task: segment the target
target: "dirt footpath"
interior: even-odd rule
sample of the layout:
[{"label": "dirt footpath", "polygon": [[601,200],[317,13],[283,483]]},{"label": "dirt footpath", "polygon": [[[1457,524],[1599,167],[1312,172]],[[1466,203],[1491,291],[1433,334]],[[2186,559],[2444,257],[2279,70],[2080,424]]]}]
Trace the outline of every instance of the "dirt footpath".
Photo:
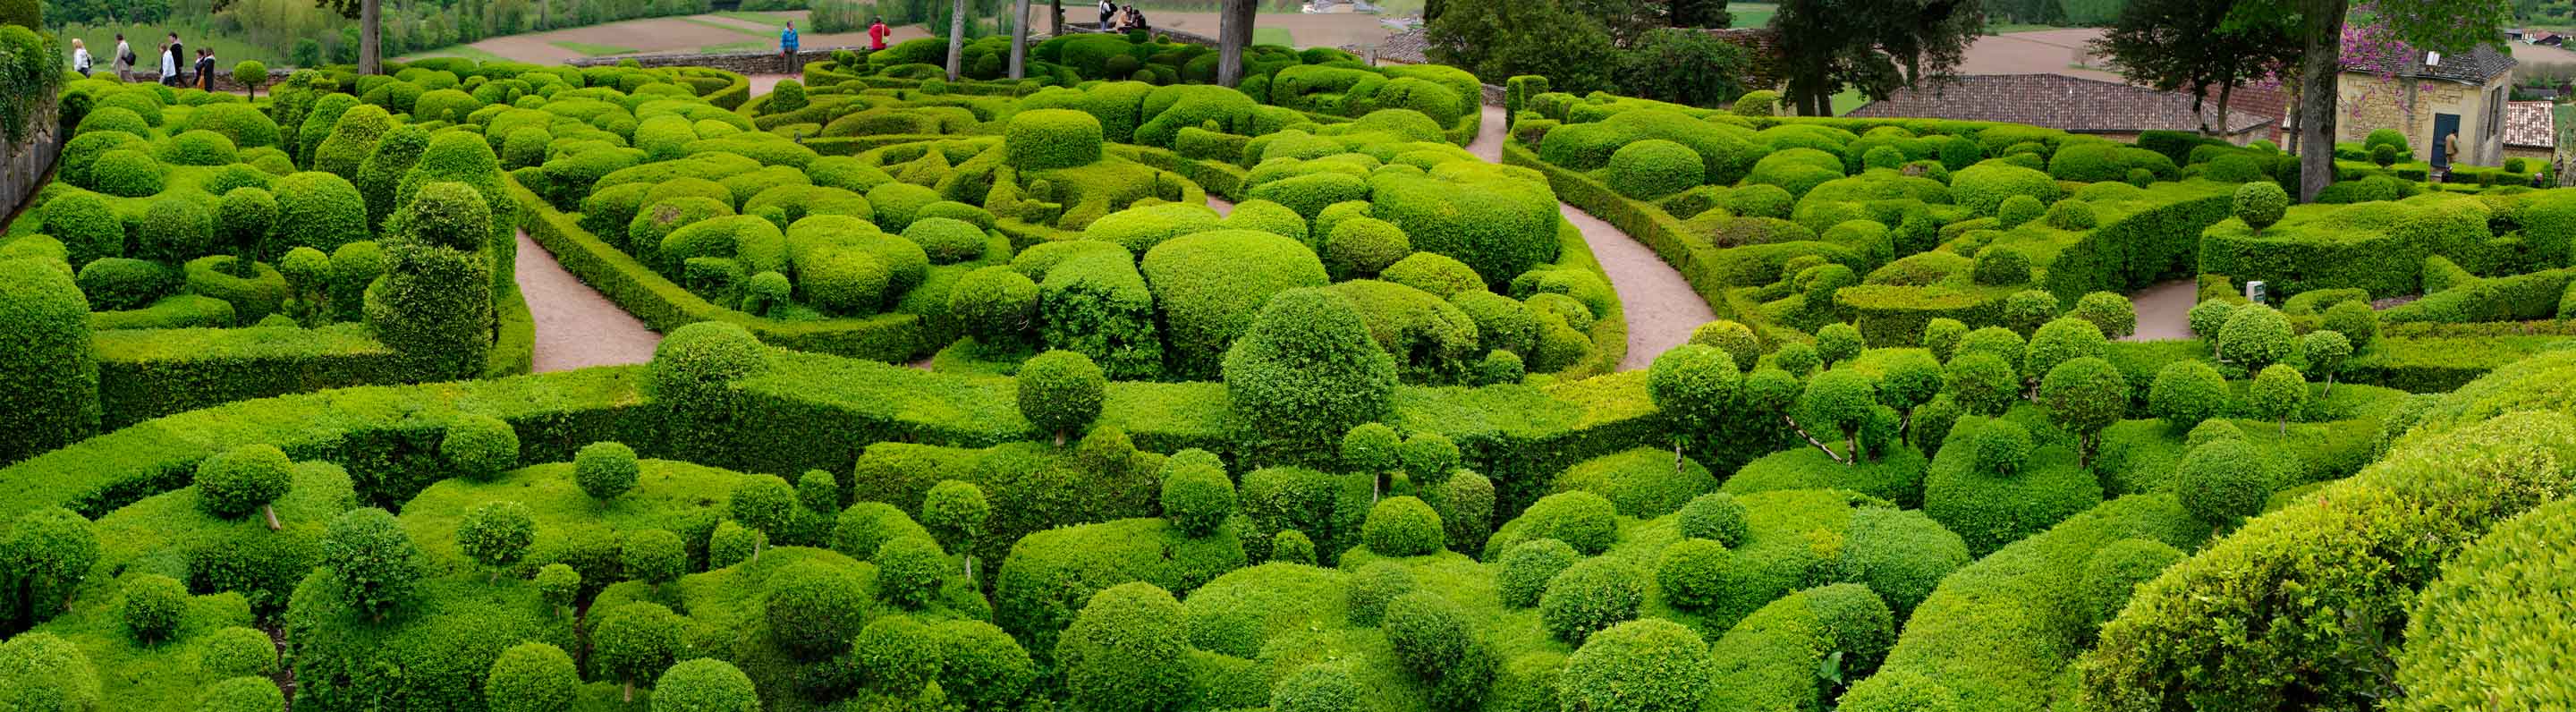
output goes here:
[{"label": "dirt footpath", "polygon": [[517,237],[516,279],[534,317],[535,333],[533,372],[541,373],[570,370],[593,366],[644,363],[650,361],[662,336],[563,269],[551,254],[521,231]]}]

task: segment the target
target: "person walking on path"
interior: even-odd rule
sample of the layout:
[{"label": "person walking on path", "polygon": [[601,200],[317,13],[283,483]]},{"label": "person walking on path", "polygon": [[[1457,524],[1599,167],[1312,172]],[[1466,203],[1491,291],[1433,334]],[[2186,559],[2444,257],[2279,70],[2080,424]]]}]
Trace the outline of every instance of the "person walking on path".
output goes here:
[{"label": "person walking on path", "polygon": [[187,61],[183,44],[175,32],[167,34],[166,44],[162,52],[162,84],[176,88],[184,86],[181,73]]},{"label": "person walking on path", "polygon": [[116,40],[115,54],[112,58],[112,66],[120,82],[131,82],[131,76],[138,59],[121,32],[114,36]]},{"label": "person walking on path", "polygon": [[785,68],[782,72],[790,74],[799,73],[796,58],[799,45],[799,39],[792,21],[787,21],[779,39],[782,58]]},{"label": "person walking on path", "polygon": [[881,17],[873,19],[867,33],[870,40],[870,51],[882,50],[887,48],[886,39],[890,34],[890,30],[882,21]]},{"label": "person walking on path", "polygon": [[81,39],[75,38],[70,41],[73,52],[73,64],[74,70],[84,77],[91,76],[92,60]]},{"label": "person walking on path", "polygon": [[1098,7],[1099,15],[1098,30],[1107,31],[1111,29],[1113,19],[1118,7],[1112,0],[1099,0]]},{"label": "person walking on path", "polygon": [[196,86],[202,90],[210,92],[215,90],[214,84],[216,71],[216,60],[210,48],[198,50],[198,58],[196,64]]}]

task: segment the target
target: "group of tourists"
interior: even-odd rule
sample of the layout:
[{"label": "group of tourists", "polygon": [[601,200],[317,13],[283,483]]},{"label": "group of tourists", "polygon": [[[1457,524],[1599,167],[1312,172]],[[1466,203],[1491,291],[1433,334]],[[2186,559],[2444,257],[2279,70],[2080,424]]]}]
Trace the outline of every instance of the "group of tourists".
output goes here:
[{"label": "group of tourists", "polygon": [[[209,91],[213,91],[216,61],[212,49],[202,48],[196,50],[191,64],[181,39],[172,31],[158,50],[160,64],[158,78],[161,84],[176,87],[192,86]],[[113,69],[120,81],[133,81],[139,58],[122,34],[117,33],[115,52],[111,59]],[[75,38],[70,41],[73,52],[73,68],[84,77],[92,75],[93,59],[82,40]],[[183,68],[189,69],[193,73],[183,73]]]},{"label": "group of tourists", "polygon": [[1100,14],[1099,27],[1104,30],[1123,32],[1133,30],[1150,28],[1142,11],[1133,4],[1121,6],[1110,0],[1100,0],[1098,5]]}]

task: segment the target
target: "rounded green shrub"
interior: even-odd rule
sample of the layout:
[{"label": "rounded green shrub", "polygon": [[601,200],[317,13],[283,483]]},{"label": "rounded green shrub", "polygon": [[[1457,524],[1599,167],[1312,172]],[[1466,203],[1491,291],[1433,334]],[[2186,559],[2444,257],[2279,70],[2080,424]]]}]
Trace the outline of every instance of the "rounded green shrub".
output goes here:
[{"label": "rounded green shrub", "polygon": [[1183,607],[1167,592],[1148,583],[1136,582],[1111,586],[1093,595],[1058,641],[1054,657],[1068,698],[1080,708],[1105,712],[1151,712],[1174,708],[1192,693],[1191,674],[1185,663],[1190,649]]},{"label": "rounded green shrub", "polygon": [[662,604],[640,601],[625,603],[605,612],[591,611],[590,660],[595,672],[603,677],[628,683],[657,678],[673,663],[676,655],[685,650],[682,638],[682,618]]},{"label": "rounded green shrub", "polygon": [[95,671],[79,647],[52,633],[31,631],[18,634],[0,645],[0,698],[24,709],[70,711],[97,709],[102,701],[100,682]]},{"label": "rounded green shrub", "polygon": [[1747,530],[1747,511],[1730,493],[1712,493],[1695,497],[1680,509],[1677,524],[1683,537],[1712,540],[1728,548],[1740,545]]},{"label": "rounded green shrub", "polygon": [[1305,448],[1331,443],[1356,424],[1378,420],[1387,411],[1395,382],[1395,361],[1370,336],[1367,324],[1353,305],[1334,293],[1314,289],[1294,289],[1278,293],[1260,311],[1244,334],[1228,349],[1221,372],[1237,422],[1273,445]]},{"label": "rounded green shrub", "polygon": [[2153,579],[2165,569],[2186,557],[2184,553],[2164,542],[2146,538],[2130,538],[2116,541],[2097,549],[2087,561],[2081,582],[2081,600],[2089,623],[2096,626],[2114,619],[2126,605],[2135,587]]},{"label": "rounded green shrub", "polygon": [[283,712],[286,708],[286,699],[275,681],[266,677],[239,676],[220,680],[205,688],[198,702],[197,712]]},{"label": "rounded green shrub", "polygon": [[160,147],[157,157],[164,162],[174,165],[191,166],[219,166],[238,162],[238,152],[232,140],[225,136],[211,131],[195,130],[185,132],[170,138]]},{"label": "rounded green shrub", "polygon": [[682,413],[705,413],[727,406],[727,383],[767,369],[768,349],[740,325],[713,321],[692,323],[670,331],[655,350],[654,358],[647,368],[646,392],[665,406]]},{"label": "rounded green shrub", "polygon": [[2272,308],[2259,305],[2250,305],[2233,309],[2219,331],[2217,349],[2224,360],[2243,364],[2248,371],[2259,371],[2267,365],[2289,358],[2295,346],[2293,328],[2286,317]]},{"label": "rounded green shrub", "polygon": [[536,523],[528,507],[518,502],[502,500],[482,503],[469,510],[459,524],[456,536],[460,552],[470,559],[495,570],[494,577],[523,557],[536,538]]},{"label": "rounded green shrub", "polygon": [[621,543],[618,556],[619,565],[627,579],[658,585],[676,580],[686,572],[689,562],[684,542],[674,533],[665,529],[645,529],[627,535]]},{"label": "rounded green shrub", "polygon": [[391,513],[374,507],[347,511],[333,520],[325,532],[321,545],[322,562],[337,579],[349,606],[378,620],[410,599],[424,573],[420,552]]},{"label": "rounded green shrub", "polygon": [[[2119,420],[2125,414],[2132,391],[2117,368],[2103,358],[2088,356],[2063,362],[2047,372],[2039,387],[2039,405],[2057,425],[2089,441],[2091,436]],[[2089,450],[2089,442],[2082,445]]]},{"label": "rounded green shrub", "polygon": [[1412,254],[1382,269],[1380,278],[1385,281],[1412,287],[1442,298],[1450,298],[1462,293],[1486,290],[1485,281],[1465,264],[1444,255],[1424,252]]},{"label": "rounded green shrub", "polygon": [[2059,365],[2076,359],[2102,356],[2107,346],[2107,341],[2101,329],[2092,322],[2077,317],[2065,317],[2048,321],[2033,332],[2023,359],[2021,373],[2046,375]]},{"label": "rounded green shrub", "polygon": [[2110,292],[2091,292],[2078,299],[2068,316],[2093,323],[2102,335],[2110,339],[2126,338],[2135,332],[2136,316],[2134,304],[2125,296]]},{"label": "rounded green shrub", "polygon": [[884,599],[906,608],[917,609],[927,606],[937,595],[946,575],[951,569],[945,553],[936,542],[924,536],[915,535],[895,538],[879,546],[872,560],[878,567],[878,590]]},{"label": "rounded green shrub", "polygon": [[773,577],[762,596],[762,609],[772,636],[789,654],[805,660],[822,659],[846,650],[866,622],[867,597],[852,594],[867,587],[865,582],[846,568],[806,563],[788,569]]},{"label": "rounded green shrub", "polygon": [[195,480],[200,501],[211,515],[228,518],[237,517],[262,509],[287,492],[293,479],[293,464],[282,450],[273,445],[260,444],[241,446],[207,457],[196,467]]},{"label": "rounded green shrub", "polygon": [[1351,625],[1370,627],[1379,625],[1389,604],[1394,600],[1415,590],[1416,582],[1404,565],[1391,561],[1380,561],[1366,565],[1352,573],[1346,593],[1346,603]]},{"label": "rounded green shrub", "polygon": [[476,480],[488,480],[517,466],[520,444],[516,431],[506,422],[489,416],[469,415],[460,418],[449,426],[439,446],[440,455],[459,475]]},{"label": "rounded green shrub", "polygon": [[[278,216],[271,232],[288,245],[311,246],[329,251],[347,243],[370,239],[368,203],[353,184],[337,175],[307,170],[280,178],[271,189],[278,202]],[[480,221],[488,223],[491,218],[487,211]]]},{"label": "rounded green shrub", "polygon": [[1397,458],[1412,484],[1419,489],[1433,488],[1445,482],[1462,464],[1460,449],[1447,437],[1435,432],[1423,432],[1406,439],[1397,449]]},{"label": "rounded green shrub", "polygon": [[1404,496],[1380,500],[1369,512],[1362,529],[1362,539],[1372,551],[1385,556],[1416,556],[1440,551],[1444,546],[1444,527],[1438,512],[1419,498]]},{"label": "rounded green shrub", "polygon": [[1497,591],[1504,605],[1515,608],[1526,608],[1538,605],[1549,582],[1579,559],[1581,555],[1563,541],[1550,538],[1524,542],[1503,553],[1499,560],[1500,568],[1497,574]]},{"label": "rounded green shrub", "polygon": [[2011,229],[2040,218],[2045,211],[2045,206],[2038,198],[2028,195],[2013,195],[2003,201],[1998,208],[1996,216],[1999,225],[2004,229]]},{"label": "rounded green shrub", "polygon": [[1698,154],[1682,144],[1662,139],[1647,139],[1626,144],[1613,153],[1605,170],[1606,183],[1616,192],[1633,199],[1652,200],[1702,184],[1704,177],[1704,163]]},{"label": "rounded green shrub", "polygon": [[949,264],[977,259],[984,253],[988,236],[983,230],[970,223],[952,218],[919,216],[902,230],[902,237],[921,246],[935,264]]},{"label": "rounded green shrub", "polygon": [[141,257],[169,263],[184,263],[211,252],[214,246],[214,218],[198,201],[173,197],[153,201],[139,227],[137,241]]},{"label": "rounded green shrub", "polygon": [[261,253],[260,246],[278,220],[280,208],[272,193],[257,187],[234,188],[223,195],[214,214],[215,247],[231,251],[236,257],[254,259]]},{"label": "rounded green shrub", "polygon": [[120,197],[144,197],[160,193],[166,181],[166,169],[150,155],[140,150],[118,149],[101,154],[90,167],[94,188],[100,192]]},{"label": "rounded green shrub", "polygon": [[1190,536],[1206,536],[1224,525],[1236,510],[1237,493],[1221,462],[1214,455],[1202,450],[1192,449],[1178,453],[1167,459],[1161,473],[1162,481],[1159,500],[1164,516]]},{"label": "rounded green shrub", "polygon": [[2276,223],[2285,213],[2290,201],[2286,191],[2277,183],[2270,181],[2255,181],[2242,184],[2236,190],[2233,197],[2233,215],[2257,231]]},{"label": "rounded green shrub", "polygon": [[2008,286],[2029,283],[2031,276],[2030,265],[2026,256],[2016,249],[2003,246],[1990,246],[1978,251],[1972,264],[1971,275],[1976,283],[1993,286]]},{"label": "rounded green shrub", "polygon": [[1699,709],[1710,688],[1713,668],[1705,642],[1687,626],[1661,619],[1648,619],[1613,625],[1586,640],[1568,660],[1557,684],[1564,709],[1633,712],[1688,712]]},{"label": "rounded green shrub", "polygon": [[1727,545],[1710,539],[1690,538],[1666,546],[1657,563],[1656,578],[1658,589],[1667,603],[1680,608],[1698,610],[1719,602],[1728,593],[1732,555]]},{"label": "rounded green shrub", "polygon": [[799,289],[814,306],[834,313],[863,315],[874,312],[887,298],[893,275],[885,265],[867,252],[859,249],[826,249],[803,261],[799,270]]},{"label": "rounded green shrub", "polygon": [[1576,562],[1549,582],[1539,602],[1542,626],[1558,639],[1579,647],[1594,633],[1622,622],[1635,619],[1643,601],[1648,573],[1623,560],[1610,557],[1597,557]]},{"label": "rounded green shrub", "polygon": [[1368,696],[1344,666],[1329,664],[1313,664],[1300,668],[1277,683],[1269,697],[1269,709],[1273,712],[1346,712],[1359,709]]},{"label": "rounded green shrub", "polygon": [[1067,435],[1081,432],[1099,415],[1104,401],[1107,379],[1104,371],[1087,356],[1075,351],[1051,350],[1030,359],[1022,365],[1017,377],[1017,399],[1022,415],[1042,432],[1055,434],[1060,444]]},{"label": "rounded green shrub", "polygon": [[766,534],[749,529],[734,521],[726,520],[718,523],[710,535],[708,546],[708,569],[715,570],[730,567],[750,560],[767,546]]},{"label": "rounded green shrub", "polygon": [[639,479],[640,471],[636,454],[630,447],[618,442],[602,441],[586,445],[576,452],[574,474],[576,483],[585,493],[598,500],[613,499],[634,487]]},{"label": "rounded green shrub", "polygon": [[487,703],[493,712],[567,712],[572,709],[582,683],[572,658],[556,646],[542,642],[523,642],[504,650],[493,663],[485,678],[483,687]]},{"label": "rounded green shrub", "polygon": [[1617,537],[1617,507],[1606,498],[1591,492],[1578,491],[1552,494],[1538,500],[1504,528],[1489,545],[1489,551],[1507,550],[1523,541],[1552,538],[1563,541],[1588,556],[1607,550]]},{"label": "rounded green shrub", "polygon": [[2283,423],[2286,430],[2286,421],[2300,410],[2309,397],[2306,379],[2299,371],[2285,364],[2274,364],[2264,368],[2255,378],[2246,395],[2246,405],[2258,416]]},{"label": "rounded green shrub", "polygon": [[2190,430],[2227,409],[2230,395],[2225,378],[2213,367],[2200,361],[2179,361],[2168,365],[2160,371],[2151,386],[2148,399],[2150,411],[2178,430]]},{"label": "rounded green shrub", "polygon": [[2327,309],[2322,317],[2321,328],[2343,334],[2355,351],[2366,349],[2378,335],[2378,315],[2369,303],[2358,301],[2351,301],[2337,304]]},{"label": "rounded green shrub", "polygon": [[1024,172],[1091,165],[1101,159],[1104,133],[1100,121],[1089,113],[1060,109],[1034,109],[1019,113],[1011,118],[1004,131],[1005,163]]},{"label": "rounded green shrub", "polygon": [[900,698],[917,692],[939,673],[939,646],[932,629],[908,617],[882,616],[864,626],[852,642],[849,657],[855,662],[858,675],[868,688],[876,692]]},{"label": "rounded green shrub", "polygon": [[44,202],[41,210],[43,219],[41,230],[62,242],[66,249],[66,260],[70,265],[85,266],[98,259],[124,256],[126,235],[124,223],[107,200],[98,195],[84,192],[69,192]]},{"label": "rounded green shrub", "polygon": [[655,683],[652,704],[653,712],[759,712],[761,708],[757,693],[751,679],[731,663],[709,658],[695,658],[672,665],[659,676]]},{"label": "rounded green shrub", "polygon": [[977,269],[969,273],[952,288],[949,299],[949,313],[961,322],[969,335],[984,344],[1011,344],[1023,340],[1030,331],[1036,316],[1039,288],[1030,278],[1007,266],[992,266]]},{"label": "rounded green shrub", "polygon": [[1973,458],[1978,471],[2007,474],[2019,471],[2028,460],[2033,449],[2033,440],[2027,428],[2010,421],[1997,419],[1989,421],[1973,435]]},{"label": "rounded green shrub", "polygon": [[1142,275],[1150,283],[1170,349],[1168,361],[1182,378],[1214,375],[1221,369],[1221,357],[1228,344],[1242,336],[1272,296],[1290,289],[1326,286],[1330,279],[1314,252],[1290,238],[1254,230],[1224,229],[1177,236],[1148,249],[1142,263]]},{"label": "rounded green shrub", "polygon": [[2176,491],[2185,509],[2203,521],[2224,526],[2259,513],[2273,490],[2271,474],[2264,464],[2266,457],[2241,438],[2214,438],[2189,450],[2177,472]]},{"label": "rounded green shrub", "polygon": [[280,656],[277,644],[267,633],[253,628],[235,626],[221,629],[208,634],[200,643],[199,667],[207,676],[218,679],[242,676],[271,677],[280,667]]},{"label": "rounded green shrub", "polygon": [[187,610],[190,598],[184,584],[170,577],[154,574],[140,574],[126,579],[121,586],[121,602],[119,610],[127,631],[137,640],[147,644],[168,639],[177,631],[182,618]]},{"label": "rounded green shrub", "polygon": [[1311,539],[1300,530],[1288,529],[1280,532],[1273,537],[1271,544],[1271,561],[1313,565],[1317,562],[1315,547]]}]

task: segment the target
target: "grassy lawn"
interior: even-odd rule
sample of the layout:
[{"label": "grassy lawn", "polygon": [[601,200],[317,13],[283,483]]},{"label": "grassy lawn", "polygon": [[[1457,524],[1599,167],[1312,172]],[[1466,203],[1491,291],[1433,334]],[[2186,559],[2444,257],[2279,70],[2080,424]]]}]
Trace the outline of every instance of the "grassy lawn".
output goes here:
[{"label": "grassy lawn", "polygon": [[758,30],[747,28],[732,24],[711,21],[695,17],[680,17],[680,19],[704,26],[726,30],[749,36],[768,37],[775,37],[778,32],[771,30]]},{"label": "grassy lawn", "polygon": [[782,24],[793,17],[791,13],[758,11],[737,11],[724,11],[712,13],[713,15],[735,19],[768,24]]},{"label": "grassy lawn", "polygon": [[1776,11],[1776,5],[1768,3],[1731,3],[1726,7],[1732,18],[1730,27],[1743,28],[1766,26]]},{"label": "grassy lawn", "polygon": [[1868,103],[1868,99],[1857,89],[1847,89],[1832,96],[1830,100],[1832,113],[1837,116],[1845,115],[1863,105]]},{"label": "grassy lawn", "polygon": [[[112,70],[116,33],[124,33],[138,58],[136,71],[158,73],[159,64],[155,51],[164,34],[174,29],[173,25],[119,24],[71,24],[51,30],[61,40],[65,66],[69,69],[69,40],[76,38],[83,40],[93,59],[94,70]],[[191,50],[186,63],[193,63],[193,49],[210,47],[214,50],[219,64],[227,70],[236,62],[255,59],[273,67],[285,66],[285,58],[271,49],[256,47],[229,34],[219,34],[199,26],[176,25],[186,49]]]},{"label": "grassy lawn", "polygon": [[1985,35],[1999,35],[2026,32],[2067,29],[2061,26],[2038,24],[1990,24],[1985,29]]},{"label": "grassy lawn", "polygon": [[1274,44],[1295,47],[1295,43],[1292,32],[1286,28],[1272,27],[1254,27],[1252,40],[1253,44]]},{"label": "grassy lawn", "polygon": [[454,45],[447,47],[414,53],[397,58],[403,60],[410,60],[439,57],[455,57],[475,60],[479,62],[506,62],[511,60],[500,55],[469,45]]},{"label": "grassy lawn", "polygon": [[555,46],[580,53],[586,56],[603,56],[635,53],[640,51],[632,48],[567,41],[556,41],[549,43]]}]

